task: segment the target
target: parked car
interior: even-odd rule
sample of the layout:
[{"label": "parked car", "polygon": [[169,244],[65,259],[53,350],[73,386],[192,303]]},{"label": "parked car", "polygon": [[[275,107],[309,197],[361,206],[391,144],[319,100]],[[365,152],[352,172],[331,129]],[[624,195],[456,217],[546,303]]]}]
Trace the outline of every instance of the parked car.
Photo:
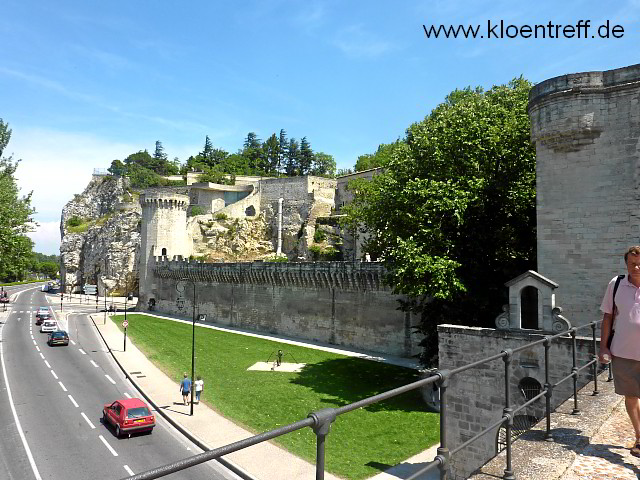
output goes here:
[{"label": "parked car", "polygon": [[116,437],[120,437],[123,433],[130,435],[133,433],[145,431],[151,433],[155,425],[155,416],[145,402],[138,398],[124,398],[126,399],[117,400],[110,404],[105,404],[103,408],[103,422],[106,426],[110,424],[114,426]]},{"label": "parked car", "polygon": [[6,291],[2,291],[1,293],[0,291],[0,303],[9,303],[10,301],[8,294]]},{"label": "parked car", "polygon": [[47,342],[49,346],[58,345],[69,345],[69,337],[66,331],[62,330],[58,330],[49,333]]},{"label": "parked car", "polygon": [[40,328],[40,332],[43,333],[53,332],[59,329],[56,321],[54,320],[44,320]]}]

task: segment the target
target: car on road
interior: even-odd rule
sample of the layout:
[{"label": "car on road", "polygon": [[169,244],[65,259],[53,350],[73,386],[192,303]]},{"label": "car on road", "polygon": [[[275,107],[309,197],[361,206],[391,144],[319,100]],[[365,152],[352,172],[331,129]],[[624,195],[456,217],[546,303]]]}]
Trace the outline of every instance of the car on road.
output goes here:
[{"label": "car on road", "polygon": [[40,332],[43,333],[53,332],[58,330],[58,326],[56,321],[54,320],[44,320],[40,328]]},{"label": "car on road", "polygon": [[66,331],[62,330],[58,330],[49,333],[47,343],[49,346],[58,345],[69,345],[69,337]]},{"label": "car on road", "polygon": [[52,317],[48,307],[40,307],[36,313],[36,325],[40,325],[46,320],[51,320]]},{"label": "car on road", "polygon": [[10,300],[6,291],[2,291],[1,293],[0,291],[0,303],[9,303],[10,301]]},{"label": "car on road", "polygon": [[112,425],[115,429],[115,434],[118,438],[123,434],[128,434],[129,436],[133,433],[142,432],[151,432],[155,426],[155,416],[145,402],[138,398],[124,398],[126,399],[117,400],[109,404],[105,404],[103,408],[103,422],[105,426]]}]

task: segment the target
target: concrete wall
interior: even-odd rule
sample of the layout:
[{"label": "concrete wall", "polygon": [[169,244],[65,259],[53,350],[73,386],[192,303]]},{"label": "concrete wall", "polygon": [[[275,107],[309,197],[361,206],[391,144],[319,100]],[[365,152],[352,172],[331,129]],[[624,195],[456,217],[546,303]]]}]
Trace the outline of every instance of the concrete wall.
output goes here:
[{"label": "concrete wall", "polygon": [[[447,389],[448,408],[447,427],[448,449],[454,449],[502,417],[505,403],[504,362],[499,359],[453,376]],[[488,357],[507,349],[513,349],[544,338],[541,334],[528,331],[509,331],[441,324],[438,328],[439,348],[439,370],[450,370]],[[513,354],[510,381],[510,401],[513,409],[527,401],[517,386],[523,378],[530,377],[538,381],[543,388],[545,380],[544,347],[541,345]],[[496,455],[497,428],[452,457],[451,462],[452,479],[465,479],[474,471]],[[550,351],[550,383],[554,384],[571,373],[572,359],[571,338],[562,338],[553,342]],[[591,338],[578,337],[577,342],[577,363],[578,367],[590,361],[593,354]],[[553,410],[573,394],[573,381],[569,380],[553,389],[552,404]],[[544,410],[544,399],[514,415],[528,414],[542,419]],[[580,372],[579,388],[592,380],[592,370]],[[577,333],[589,335],[590,330],[583,329]]]},{"label": "concrete wall", "polygon": [[418,343],[422,339],[410,328],[417,320],[398,310],[398,298],[381,281],[384,270],[380,264],[330,262],[285,264],[279,263],[205,264],[159,260],[154,270],[153,290],[143,293],[148,298],[156,298],[158,311],[191,317],[192,308],[192,291],[190,285],[182,294],[175,288],[181,278],[190,278],[196,282],[198,312],[207,314],[207,321],[245,329],[394,355],[409,356],[419,353]]},{"label": "concrete wall", "polygon": [[535,86],[530,93],[529,112],[532,125],[532,139],[535,143],[537,155],[537,238],[538,272],[558,282],[557,299],[564,306],[567,318],[576,326],[602,318],[598,310],[607,282],[617,274],[625,271],[622,255],[629,245],[640,244],[640,223],[638,205],[640,157],[640,64],[609,71],[572,74],[549,79]]}]

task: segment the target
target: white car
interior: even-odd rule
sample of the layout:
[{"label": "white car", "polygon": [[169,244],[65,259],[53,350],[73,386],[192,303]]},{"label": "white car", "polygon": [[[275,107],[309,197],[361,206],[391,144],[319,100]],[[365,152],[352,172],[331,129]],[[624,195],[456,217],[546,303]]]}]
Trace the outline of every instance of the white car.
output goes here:
[{"label": "white car", "polygon": [[56,321],[52,320],[45,320],[42,324],[40,330],[41,333],[53,332],[58,330],[58,326]]}]

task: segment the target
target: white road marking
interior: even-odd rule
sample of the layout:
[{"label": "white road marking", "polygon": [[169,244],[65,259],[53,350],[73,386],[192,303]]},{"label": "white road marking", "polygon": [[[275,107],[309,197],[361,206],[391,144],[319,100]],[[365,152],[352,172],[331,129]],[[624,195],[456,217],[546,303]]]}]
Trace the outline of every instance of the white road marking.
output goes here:
[{"label": "white road marking", "polygon": [[76,342],[72,340],[69,341],[74,345],[76,345]]},{"label": "white road marking", "polygon": [[78,350],[84,355],[86,355],[86,353],[83,349],[79,348]]},{"label": "white road marking", "polygon": [[90,361],[93,366],[97,368],[100,366],[94,361],[92,360]]},{"label": "white road marking", "polygon": [[58,382],[61,387],[65,393],[66,392],[68,391],[64,385],[63,385],[61,381]]},{"label": "white road marking", "polygon": [[53,376],[56,380],[58,380],[58,376],[56,374],[52,369],[51,372]]},{"label": "white road marking", "polygon": [[36,342],[34,338],[33,343],[34,345],[38,345],[37,344]]},{"label": "white road marking", "polygon": [[79,406],[72,396],[69,393],[68,397],[75,407],[78,408]]},{"label": "white road marking", "polygon": [[133,477],[134,473],[128,466],[129,465],[124,465],[124,468],[131,477],[132,475]]},{"label": "white road marking", "polygon": [[99,435],[99,437],[104,444],[109,450],[112,454],[114,456],[118,456],[118,454],[109,444],[104,438],[102,435]]},{"label": "white road marking", "polygon": [[47,363],[49,362],[45,360],[44,362],[48,369],[49,367],[51,370],[51,367],[49,363]]},{"label": "white road marking", "polygon": [[95,426],[89,419],[84,412],[81,412],[81,414],[86,421],[92,429],[93,429],[97,428]]},{"label": "white road marking", "polygon": [[39,346],[36,345],[36,349],[39,353],[40,351],[40,350]]},{"label": "white road marking", "polygon": [[112,384],[116,384],[116,383],[109,375],[105,374],[105,376]]},{"label": "white road marking", "polygon": [[6,370],[3,352],[3,343],[0,343],[0,359],[2,366],[2,370],[7,393],[9,399],[10,405],[18,432],[26,452],[31,467],[36,480],[42,480],[30,449],[20,423],[14,404]]},{"label": "white road marking", "polygon": [[34,340],[34,337],[31,333],[31,339]]},{"label": "white road marking", "polygon": [[40,352],[40,355],[43,360],[45,360],[45,359],[44,355]]},{"label": "white road marking", "polygon": [[132,398],[131,395],[126,392],[124,392],[124,395],[128,398]]}]

